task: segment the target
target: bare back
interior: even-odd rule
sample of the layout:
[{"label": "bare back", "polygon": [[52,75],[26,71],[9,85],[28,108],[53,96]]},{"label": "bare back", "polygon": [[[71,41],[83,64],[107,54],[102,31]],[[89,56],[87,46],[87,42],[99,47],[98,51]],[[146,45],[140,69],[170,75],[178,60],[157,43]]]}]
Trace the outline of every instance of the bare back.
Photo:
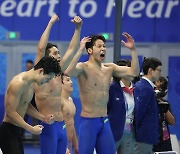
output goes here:
[{"label": "bare back", "polygon": [[107,104],[109,97],[109,87],[113,69],[110,65],[108,66],[104,66],[102,63],[102,67],[97,68],[87,62],[83,63],[82,62],[83,71],[78,77],[78,82],[79,86],[80,94],[82,109],[81,116],[86,117],[102,117],[107,116]]},{"label": "bare back", "polygon": [[[25,74],[27,73],[23,72],[14,77],[9,84],[5,95],[5,104],[6,112],[9,112],[9,110],[11,110],[10,112],[17,111],[16,112],[20,115],[23,119],[26,112],[28,105],[32,99],[33,95],[33,93],[32,82],[27,82]],[[3,121],[11,123],[15,125],[16,125],[16,123],[10,120],[12,119],[8,118],[7,113],[5,113],[5,115]]]},{"label": "bare back", "polygon": [[38,109],[40,113],[45,114],[43,115],[53,114],[55,118],[55,121],[63,121],[63,117],[61,109],[62,108],[61,101],[61,96],[62,84],[61,77],[57,77],[53,79],[41,86],[39,86],[35,85],[35,98],[37,106]]}]

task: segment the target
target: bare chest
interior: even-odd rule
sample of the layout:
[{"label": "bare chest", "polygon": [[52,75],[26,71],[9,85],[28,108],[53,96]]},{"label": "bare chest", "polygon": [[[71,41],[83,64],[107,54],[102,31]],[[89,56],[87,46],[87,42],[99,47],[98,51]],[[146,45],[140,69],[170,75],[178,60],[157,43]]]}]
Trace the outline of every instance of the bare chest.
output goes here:
[{"label": "bare chest", "polygon": [[112,71],[108,68],[96,69],[92,69],[90,68],[86,70],[85,73],[85,78],[86,78],[84,82],[85,82],[87,83],[83,85],[86,85],[86,88],[101,90],[106,90],[108,89],[112,74]]},{"label": "bare chest", "polygon": [[63,114],[67,117],[74,117],[76,110],[74,103],[70,101],[71,102],[65,102],[63,109]]},{"label": "bare chest", "polygon": [[20,105],[23,106],[27,106],[31,101],[33,97],[34,92],[32,87],[28,88],[24,90],[22,95],[20,99]]},{"label": "bare chest", "polygon": [[55,78],[51,80],[47,83],[41,86],[37,87],[37,91],[36,92],[43,94],[45,94],[53,96],[59,96],[61,92],[62,86],[61,78],[60,77],[56,77],[58,78]]}]

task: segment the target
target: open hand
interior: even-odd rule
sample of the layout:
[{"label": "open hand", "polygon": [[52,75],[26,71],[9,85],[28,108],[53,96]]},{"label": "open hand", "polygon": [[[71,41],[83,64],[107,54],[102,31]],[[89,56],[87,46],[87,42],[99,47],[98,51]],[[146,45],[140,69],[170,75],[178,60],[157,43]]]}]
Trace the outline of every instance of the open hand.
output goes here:
[{"label": "open hand", "polygon": [[131,50],[135,49],[135,45],[134,40],[132,36],[126,32],[123,32],[122,36],[123,35],[127,40],[127,42],[126,42],[122,40],[121,42],[123,45]]},{"label": "open hand", "polygon": [[91,41],[91,39],[88,35],[87,37],[83,37],[83,38],[80,43],[80,49],[84,50],[86,45],[86,43]]}]

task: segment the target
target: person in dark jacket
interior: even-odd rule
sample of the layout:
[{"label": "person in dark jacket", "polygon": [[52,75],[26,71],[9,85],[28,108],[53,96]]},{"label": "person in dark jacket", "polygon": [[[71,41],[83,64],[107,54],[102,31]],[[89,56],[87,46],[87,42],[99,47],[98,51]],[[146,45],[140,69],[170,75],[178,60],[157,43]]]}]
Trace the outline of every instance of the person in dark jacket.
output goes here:
[{"label": "person in dark jacket", "polygon": [[[134,150],[135,140],[133,124],[134,118],[134,111],[135,101],[133,91],[133,87],[132,80],[124,78],[121,78],[113,77],[113,81],[111,85],[110,85],[108,106],[108,116],[113,134],[116,146],[117,154],[132,154]],[[128,60],[119,60],[116,65],[122,66],[126,66],[130,67],[132,63]]]},{"label": "person in dark jacket", "polygon": [[135,88],[134,92],[137,98],[136,97],[137,100],[135,108],[135,136],[137,143],[136,141],[135,148],[135,154],[152,154],[152,146],[158,142],[159,132],[159,125],[158,110],[158,106],[154,89],[155,86],[153,82],[154,82],[159,79],[159,78],[161,74],[161,68],[162,64],[160,60],[156,58],[146,58],[143,63],[143,72],[144,74],[140,81],[139,81],[135,84]]}]

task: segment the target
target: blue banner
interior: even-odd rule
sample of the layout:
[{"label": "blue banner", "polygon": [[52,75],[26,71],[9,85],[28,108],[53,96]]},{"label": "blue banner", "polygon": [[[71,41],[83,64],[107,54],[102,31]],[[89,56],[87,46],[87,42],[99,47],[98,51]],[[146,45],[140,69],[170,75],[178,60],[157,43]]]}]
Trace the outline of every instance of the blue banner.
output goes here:
[{"label": "blue banner", "polygon": [[[61,19],[53,26],[50,38],[50,40],[59,41],[68,41],[70,40],[74,30],[74,25],[70,21],[75,15],[79,15],[83,20],[82,36],[86,36],[91,34],[104,33],[102,32],[113,33],[114,31],[114,24],[115,4],[115,0],[0,0],[0,39],[5,40],[8,31],[14,31],[19,32],[20,36],[20,40],[39,40],[39,39],[47,24],[52,14],[57,13]],[[173,42],[175,43],[180,42],[180,4],[179,0],[123,0],[122,19],[122,31],[127,31],[135,38],[136,42]]]}]

